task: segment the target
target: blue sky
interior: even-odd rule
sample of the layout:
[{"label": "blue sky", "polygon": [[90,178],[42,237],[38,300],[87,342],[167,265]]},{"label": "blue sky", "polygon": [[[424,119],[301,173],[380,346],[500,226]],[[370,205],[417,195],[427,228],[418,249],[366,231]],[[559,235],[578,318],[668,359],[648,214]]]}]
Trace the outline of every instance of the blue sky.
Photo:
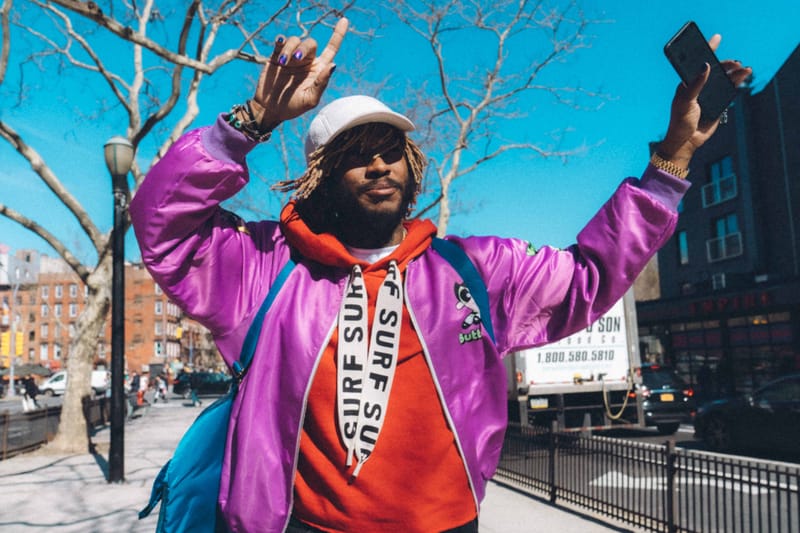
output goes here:
[{"label": "blue sky", "polygon": [[[694,19],[707,36],[718,32],[724,36],[718,55],[737,59],[754,68],[756,91],[765,84],[800,42],[795,22],[800,20],[800,2],[794,0],[707,2],[692,1],[650,2],[623,0],[604,2],[583,2],[588,15],[609,21],[591,28],[593,46],[574,55],[567,67],[559,70],[553,82],[577,82],[590,89],[601,89],[613,97],[598,110],[575,112],[553,105],[530,110],[525,124],[514,126],[535,132],[570,128],[567,144],[593,146],[587,153],[566,162],[510,155],[457,182],[452,192],[461,209],[452,217],[448,232],[462,234],[493,234],[526,238],[538,246],[546,244],[563,247],[572,243],[578,231],[624,176],[639,175],[648,161],[647,143],[660,137],[666,129],[670,101],[678,80],[662,52],[663,45],[686,20]],[[0,107],[0,115],[27,138],[92,214],[103,231],[111,226],[110,182],[102,160],[102,142],[123,129],[125,125],[87,119],[76,122],[76,109],[93,110],[95,94],[78,86],[58,92],[57,98],[35,99],[22,108],[10,108],[8,86],[16,74],[12,64]],[[42,222],[81,257],[89,250],[74,220],[32,173],[25,162],[4,143],[0,143],[0,201]],[[416,54],[407,52],[415,46],[412,35],[393,39],[395,29],[388,28],[385,37],[365,51],[356,39],[347,39],[337,62],[342,66],[358,52],[371,54],[374,79],[390,74],[397,80],[420,73]],[[214,114],[250,93],[248,85],[232,90],[225,79],[216,78],[204,88],[211,90],[197,126],[210,122]],[[15,248],[34,248],[53,255],[44,241],[0,216],[0,242]],[[127,256],[135,260],[139,253],[129,234]],[[330,93],[345,94],[349,87],[338,85],[335,77]],[[73,132],[57,126],[64,121],[77,123]],[[464,61],[481,50],[462,50]],[[222,101],[216,108],[207,101]],[[314,36],[321,40],[328,39],[326,34]]]}]

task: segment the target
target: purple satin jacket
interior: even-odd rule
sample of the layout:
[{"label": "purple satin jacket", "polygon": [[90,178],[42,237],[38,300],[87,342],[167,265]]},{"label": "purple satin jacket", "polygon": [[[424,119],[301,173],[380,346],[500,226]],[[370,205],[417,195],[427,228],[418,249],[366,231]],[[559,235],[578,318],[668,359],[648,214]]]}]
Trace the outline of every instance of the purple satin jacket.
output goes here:
[{"label": "purple satin jacket", "polygon": [[[450,238],[465,250],[480,272],[488,291],[495,342],[491,341],[480,324],[463,327],[470,309],[457,306],[453,286],[461,281],[452,267],[431,248],[409,264],[404,277],[406,302],[471,484],[477,509],[499,460],[507,420],[506,374],[501,357],[511,351],[552,342],[587,326],[625,293],[645,264],[673,232],[677,217],[676,206],[689,184],[649,166],[640,180],[627,178],[580,233],[576,244],[564,251],[545,246],[536,252],[521,240],[490,237]],[[179,306],[210,329],[227,364],[237,361],[250,322],[290,252],[278,222],[266,221],[246,223],[218,206],[245,186],[249,177],[244,158],[255,145],[220,119],[215,125],[186,133],[150,171],[129,207],[144,262],[161,289]],[[334,330],[349,271],[300,259],[266,316],[253,361],[234,403],[219,496],[220,506],[232,532],[283,532],[291,512],[295,469],[307,398],[318,361]]]}]

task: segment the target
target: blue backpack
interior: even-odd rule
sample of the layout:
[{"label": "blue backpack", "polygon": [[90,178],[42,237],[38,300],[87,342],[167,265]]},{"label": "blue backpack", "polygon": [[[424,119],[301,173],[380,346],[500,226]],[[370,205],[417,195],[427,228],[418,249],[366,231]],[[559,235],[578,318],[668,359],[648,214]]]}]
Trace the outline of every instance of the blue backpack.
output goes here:
[{"label": "blue backpack", "polygon": [[[176,533],[180,532],[203,533],[228,532],[217,505],[223,460],[225,456],[227,433],[232,405],[238,390],[238,384],[246,372],[252,359],[265,315],[295,265],[291,258],[278,275],[248,330],[239,359],[233,366],[235,381],[229,392],[204,410],[192,424],[181,439],[171,459],[164,465],[155,479],[148,504],[139,514],[139,519],[146,518],[161,501],[156,532],[161,533]],[[452,242],[435,237],[431,245],[459,273],[479,308],[483,323],[491,339],[494,340],[488,305],[488,296],[485,285],[474,265],[461,248]]]}]

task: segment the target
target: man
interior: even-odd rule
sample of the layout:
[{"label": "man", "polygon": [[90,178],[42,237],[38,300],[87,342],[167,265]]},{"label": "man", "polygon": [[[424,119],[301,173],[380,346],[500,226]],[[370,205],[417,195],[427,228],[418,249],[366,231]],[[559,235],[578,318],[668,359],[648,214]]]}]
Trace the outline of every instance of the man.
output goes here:
[{"label": "man", "polygon": [[[373,98],[358,95],[337,100],[322,109],[311,124],[306,144],[308,168],[301,177],[277,185],[295,193],[278,221],[244,222],[218,205],[238,192],[247,182],[246,154],[277,125],[316,107],[333,71],[333,61],[348,27],[342,18],[324,51],[317,57],[315,40],[279,37],[251,101],[221,116],[214,126],[186,133],[151,171],[131,204],[131,216],[146,266],[171,299],[211,330],[228,365],[237,360],[247,329],[277,274],[291,257],[298,262],[266,316],[254,358],[233,405],[219,496],[220,508],[231,531],[343,531],[476,532],[479,505],[499,458],[506,424],[505,377],[502,356],[513,350],[552,342],[589,324],[620,298],[647,261],[672,233],[677,219],[675,207],[689,184],[671,174],[684,174],[692,153],[711,135],[717,124],[700,125],[696,98],[708,74],[676,92],[668,135],[640,180],[627,179],[580,234],[576,245],[563,251],[547,247],[537,250],[517,239],[447,237],[475,264],[488,292],[488,316],[481,317],[456,269],[430,246],[436,229],[429,220],[407,220],[423,175],[424,157],[406,133],[414,129],[411,121]],[[727,62],[733,80],[739,83],[748,72],[737,63]]]}]

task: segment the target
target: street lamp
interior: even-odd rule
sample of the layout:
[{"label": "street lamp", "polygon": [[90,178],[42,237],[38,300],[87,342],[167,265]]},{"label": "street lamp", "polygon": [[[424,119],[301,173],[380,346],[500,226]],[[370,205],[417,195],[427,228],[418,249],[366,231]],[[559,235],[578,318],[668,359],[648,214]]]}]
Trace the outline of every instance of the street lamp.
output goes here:
[{"label": "street lamp", "polygon": [[133,161],[134,147],[126,138],[115,135],[104,144],[104,153],[106,165],[112,177],[114,204],[112,243],[113,262],[112,267],[112,316],[111,392],[110,440],[109,461],[109,482],[122,482],[124,478],[124,430],[125,412],[124,385],[124,243],[126,225],[125,216],[129,193],[127,177]]}]

